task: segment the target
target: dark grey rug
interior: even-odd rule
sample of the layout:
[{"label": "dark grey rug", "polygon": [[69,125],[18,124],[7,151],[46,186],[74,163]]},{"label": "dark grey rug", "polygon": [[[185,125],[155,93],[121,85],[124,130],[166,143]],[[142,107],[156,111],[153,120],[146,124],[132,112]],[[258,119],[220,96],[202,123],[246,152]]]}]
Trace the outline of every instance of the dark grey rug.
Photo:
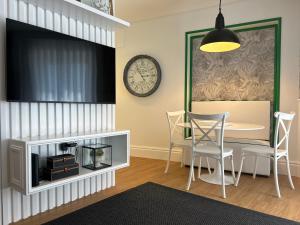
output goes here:
[{"label": "dark grey rug", "polygon": [[109,198],[48,223],[45,225],[196,225],[200,224],[207,225],[282,225],[294,225],[299,223],[261,213],[238,207],[188,193],[180,191],[152,183],[147,183]]}]

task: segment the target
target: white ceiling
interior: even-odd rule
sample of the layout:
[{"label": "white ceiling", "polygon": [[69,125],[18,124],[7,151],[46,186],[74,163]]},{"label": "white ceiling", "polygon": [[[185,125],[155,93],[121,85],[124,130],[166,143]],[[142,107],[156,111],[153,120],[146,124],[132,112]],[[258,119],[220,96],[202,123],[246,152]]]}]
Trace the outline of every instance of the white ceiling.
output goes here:
[{"label": "white ceiling", "polygon": [[[129,21],[130,22],[136,22],[160,17],[170,15],[191,11],[209,7],[216,6],[216,10],[219,3],[219,0],[115,0],[116,16]],[[241,0],[223,0],[221,4],[227,4]]]}]

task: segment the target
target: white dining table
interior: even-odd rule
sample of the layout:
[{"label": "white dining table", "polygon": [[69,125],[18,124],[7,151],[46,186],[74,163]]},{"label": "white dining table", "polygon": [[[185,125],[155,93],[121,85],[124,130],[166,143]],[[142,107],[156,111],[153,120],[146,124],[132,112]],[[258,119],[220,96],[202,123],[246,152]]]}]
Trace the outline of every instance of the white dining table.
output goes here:
[{"label": "white dining table", "polygon": [[[255,124],[249,123],[229,122],[225,122],[224,127],[224,131],[256,131],[265,129],[266,128],[262,125]],[[222,185],[222,176],[221,165],[219,160],[217,160],[216,167],[213,173],[211,174],[205,174],[201,175],[200,179],[208,183],[220,185]],[[212,121],[201,121],[200,125],[202,129],[209,129],[212,127],[211,122]],[[234,184],[234,180],[232,176],[225,175],[225,184],[228,185]],[[217,141],[220,142],[220,134],[221,126],[216,126],[214,129]],[[178,123],[177,126],[184,128],[191,128],[191,124],[189,123]]]}]

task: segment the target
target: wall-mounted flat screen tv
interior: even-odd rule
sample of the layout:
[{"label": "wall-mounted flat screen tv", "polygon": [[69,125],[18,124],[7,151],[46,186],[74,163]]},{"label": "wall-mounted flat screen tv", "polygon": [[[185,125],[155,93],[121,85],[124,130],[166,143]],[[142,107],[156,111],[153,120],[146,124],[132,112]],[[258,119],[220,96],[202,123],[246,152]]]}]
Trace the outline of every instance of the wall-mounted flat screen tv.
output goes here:
[{"label": "wall-mounted flat screen tv", "polygon": [[114,104],[116,99],[115,94],[115,49],[110,47],[88,41],[67,35],[9,19],[6,20],[7,49],[7,101],[26,102],[63,102],[86,103],[103,103]]}]

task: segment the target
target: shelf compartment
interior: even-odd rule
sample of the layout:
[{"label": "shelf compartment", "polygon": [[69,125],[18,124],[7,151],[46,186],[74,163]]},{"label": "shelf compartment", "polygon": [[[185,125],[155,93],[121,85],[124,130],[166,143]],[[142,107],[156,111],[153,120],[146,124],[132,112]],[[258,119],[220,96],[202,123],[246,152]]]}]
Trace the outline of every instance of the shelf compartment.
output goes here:
[{"label": "shelf compartment", "polygon": [[81,167],[79,169],[79,175],[77,175],[63,179],[58,180],[54,181],[49,181],[43,180],[41,181],[39,186],[33,187],[30,188],[29,194],[33,194],[37,193],[67,184],[77,181],[81,180],[106,173],[109,172],[121,169],[126,167],[129,166],[129,163],[115,162],[113,162],[113,165],[104,169],[93,171],[95,170],[91,170]]},{"label": "shelf compartment", "polygon": [[[10,182],[12,187],[26,195],[29,195],[43,191],[70,183],[113,171],[129,166],[130,144],[130,132],[126,130],[112,130],[110,131],[106,130],[106,131],[76,135],[74,136],[70,135],[58,137],[40,137],[32,138],[14,139],[9,141],[10,163]],[[79,141],[84,142],[93,141],[99,139],[108,141],[111,146],[112,144],[112,166],[99,170],[89,170],[80,166],[79,175],[77,175],[54,181],[41,181],[39,185],[35,187],[32,187],[31,153],[38,147],[43,155],[44,151],[47,151],[47,145],[58,145],[61,143],[74,141],[79,142]]]}]

